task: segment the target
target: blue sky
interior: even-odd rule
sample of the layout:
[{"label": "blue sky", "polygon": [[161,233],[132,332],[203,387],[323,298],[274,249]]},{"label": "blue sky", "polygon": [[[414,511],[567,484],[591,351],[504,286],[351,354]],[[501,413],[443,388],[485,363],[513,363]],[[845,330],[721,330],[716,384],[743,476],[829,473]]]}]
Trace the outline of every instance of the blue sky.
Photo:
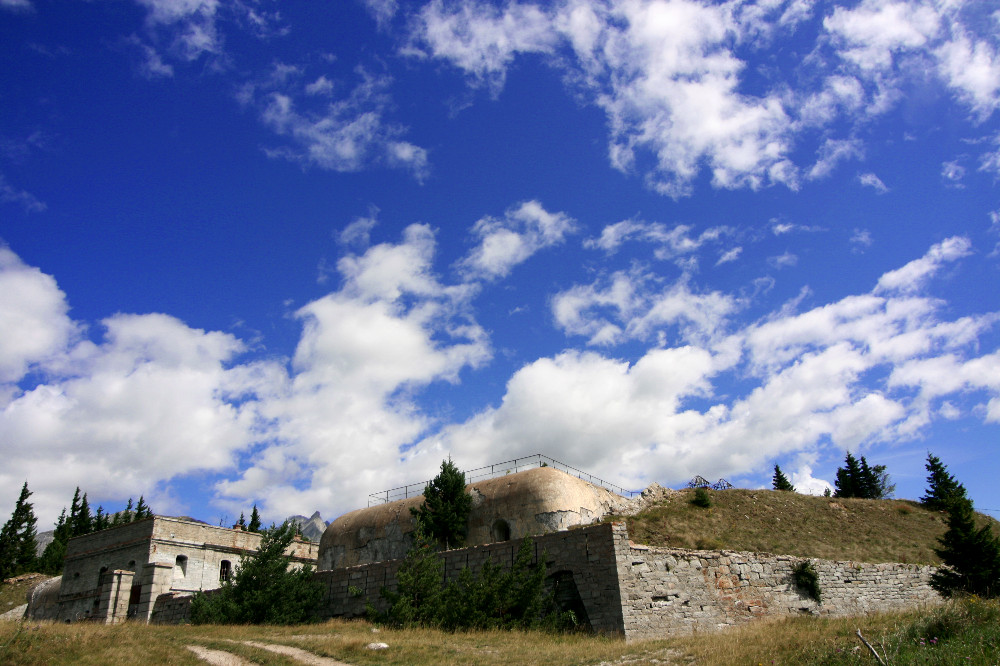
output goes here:
[{"label": "blue sky", "polygon": [[150,0],[64,3],[0,0],[0,452],[0,507],[11,506],[26,478],[42,525],[53,521],[78,484],[109,511],[142,493],[156,510],[218,522],[257,502],[268,520],[318,510],[328,519],[365,504],[368,493],[429,478],[448,454],[463,469],[539,452],[627,487],[679,486],[695,475],[767,488],[776,462],[802,491],[822,493],[849,449],[887,467],[904,499],[923,494],[927,451],[940,455],[981,508],[1000,515],[996,478],[1000,429],[1000,13],[992,3],[952,1],[597,1],[526,2],[353,0],[326,3],[253,0]]}]

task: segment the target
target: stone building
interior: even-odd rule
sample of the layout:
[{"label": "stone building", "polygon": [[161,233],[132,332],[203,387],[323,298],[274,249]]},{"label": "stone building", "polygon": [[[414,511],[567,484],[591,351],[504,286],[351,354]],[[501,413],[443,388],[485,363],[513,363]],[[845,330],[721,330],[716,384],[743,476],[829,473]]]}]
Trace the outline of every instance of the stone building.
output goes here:
[{"label": "stone building", "polygon": [[[146,621],[155,620],[157,613],[174,599],[191,596],[195,592],[216,589],[231,576],[244,557],[255,552],[260,544],[261,534],[214,526],[181,518],[155,516],[151,518],[70,539],[68,544],[63,575],[36,589],[28,609],[28,617],[33,619],[92,620],[114,623],[130,618]],[[298,565],[315,565],[318,545],[310,542],[294,540],[290,554]]]},{"label": "stone building", "polygon": [[[597,522],[606,515],[620,511],[629,503],[624,497],[553,467],[545,466],[472,483],[465,487],[473,499],[465,546],[474,546],[560,531]],[[322,535],[319,551],[319,569],[326,570],[403,558],[412,544],[415,522],[410,510],[424,502],[421,495],[347,513],[333,521]]]}]

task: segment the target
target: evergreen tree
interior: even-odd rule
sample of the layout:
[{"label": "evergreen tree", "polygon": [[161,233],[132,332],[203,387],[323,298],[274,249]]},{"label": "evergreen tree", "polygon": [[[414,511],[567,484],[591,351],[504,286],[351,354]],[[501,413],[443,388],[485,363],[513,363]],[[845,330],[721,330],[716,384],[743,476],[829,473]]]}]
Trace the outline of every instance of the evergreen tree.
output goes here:
[{"label": "evergreen tree", "polygon": [[418,529],[445,548],[461,546],[464,542],[468,529],[467,521],[472,507],[472,496],[465,491],[465,476],[449,459],[442,462],[440,473],[426,485],[424,493],[424,502],[418,507],[411,507],[411,513],[415,516]]},{"label": "evergreen tree", "polygon": [[143,520],[152,517],[153,514],[150,508],[145,502],[142,494],[136,506],[134,521]]},{"label": "evergreen tree", "polygon": [[245,531],[247,529],[247,525],[245,517],[243,512],[241,512],[240,516],[235,526],[240,529]]},{"label": "evergreen tree", "polygon": [[63,570],[67,542],[70,536],[70,529],[67,518],[66,510],[64,506],[55,526],[53,539],[46,547],[40,559],[39,570],[43,573],[58,575]]},{"label": "evergreen tree", "polygon": [[774,490],[795,492],[795,488],[781,470],[779,465],[774,465],[774,473],[772,481],[772,486]]},{"label": "evergreen tree", "polygon": [[[71,513],[71,536],[74,537],[86,535],[93,531],[93,517],[89,505],[87,494],[84,493],[77,506],[77,510],[75,514]],[[78,496],[74,496],[75,501]]]},{"label": "evergreen tree", "polygon": [[258,551],[241,562],[231,577],[222,587],[208,595],[198,592],[191,604],[191,621],[196,624],[292,624],[306,622],[315,619],[324,590],[315,580],[311,567],[307,566],[300,569],[288,569],[292,559],[285,554],[294,536],[294,529],[287,523],[281,527],[264,533]]},{"label": "evergreen tree", "polygon": [[248,531],[253,532],[261,532],[261,520],[256,504],[253,505],[253,506],[249,524],[247,527]]},{"label": "evergreen tree", "polygon": [[975,528],[975,516],[970,499],[954,497],[948,505],[948,530],[939,540],[942,547],[936,550],[946,567],[942,567],[932,576],[931,585],[944,595],[949,596],[959,592],[975,594],[986,598],[1000,596],[1000,542],[987,525],[979,529]]},{"label": "evergreen tree", "polygon": [[835,489],[834,496],[843,498],[860,497],[861,489],[860,485],[862,472],[860,462],[848,451],[845,460],[845,467],[838,468],[835,480]]},{"label": "evergreen tree", "polygon": [[884,499],[892,496],[896,486],[891,483],[885,465],[870,466],[863,455],[859,460],[848,451],[845,460],[845,466],[837,469],[834,497],[851,498]]},{"label": "evergreen tree", "polygon": [[94,516],[92,531],[99,531],[105,529],[110,526],[110,522],[108,516],[104,513],[103,506],[99,505]]},{"label": "evergreen tree", "polygon": [[947,471],[947,467],[942,463],[940,459],[928,452],[927,460],[925,467],[929,473],[927,478],[928,484],[927,494],[920,498],[920,502],[929,509],[938,511],[947,510],[951,502],[958,499],[966,499],[966,489]]},{"label": "evergreen tree", "polygon": [[126,507],[123,513],[123,523],[130,523],[134,521],[134,508],[133,499],[130,497],[128,500]]},{"label": "evergreen tree", "polygon": [[33,512],[33,506],[28,500],[32,493],[25,482],[10,518],[0,530],[0,581],[33,568],[36,563],[36,519]]}]

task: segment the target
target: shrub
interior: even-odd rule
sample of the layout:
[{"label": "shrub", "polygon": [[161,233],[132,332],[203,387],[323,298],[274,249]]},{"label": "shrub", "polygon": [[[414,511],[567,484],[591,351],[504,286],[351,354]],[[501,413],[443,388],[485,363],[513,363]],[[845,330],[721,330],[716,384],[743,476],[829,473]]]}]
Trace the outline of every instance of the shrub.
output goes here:
[{"label": "shrub", "polygon": [[819,583],[818,573],[809,561],[802,561],[793,568],[793,578],[797,587],[805,591],[810,598],[814,599],[817,603],[821,603],[821,589]]},{"label": "shrub", "polygon": [[198,592],[191,603],[191,621],[195,624],[295,624],[315,620],[322,596],[322,588],[314,580],[312,567],[289,570],[291,558],[285,553],[295,535],[293,526],[286,523],[280,527],[264,532],[258,551],[245,559],[237,566],[233,575],[220,589],[206,593]]},{"label": "shrub", "polygon": [[381,614],[369,605],[369,616],[376,621],[395,626],[431,626],[453,631],[464,629],[525,629],[540,628],[559,630],[572,628],[577,623],[573,613],[560,611],[546,585],[547,574],[543,556],[532,566],[532,541],[525,538],[510,569],[487,559],[477,575],[465,566],[456,579],[445,585],[442,581],[443,561],[423,538],[418,537],[416,545],[408,554],[397,575],[397,592],[382,591],[382,596],[389,601],[389,608]]},{"label": "shrub", "polygon": [[695,490],[694,496],[691,501],[691,503],[698,507],[707,508],[712,504],[710,495],[707,489],[700,487]]}]

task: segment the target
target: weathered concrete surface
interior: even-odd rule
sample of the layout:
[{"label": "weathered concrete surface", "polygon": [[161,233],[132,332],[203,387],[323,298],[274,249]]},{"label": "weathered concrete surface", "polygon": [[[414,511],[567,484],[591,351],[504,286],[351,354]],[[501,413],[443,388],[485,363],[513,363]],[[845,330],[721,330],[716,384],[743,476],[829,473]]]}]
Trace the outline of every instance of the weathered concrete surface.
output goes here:
[{"label": "weathered concrete surface", "polygon": [[[628,505],[628,500],[608,490],[551,467],[542,467],[470,484],[465,488],[473,497],[473,508],[469,519],[466,545],[474,546],[554,532],[597,522],[606,515],[624,510]],[[347,513],[330,524],[320,543],[318,569],[325,570],[402,558],[412,545],[414,520],[410,510],[423,503],[423,495]]]}]

